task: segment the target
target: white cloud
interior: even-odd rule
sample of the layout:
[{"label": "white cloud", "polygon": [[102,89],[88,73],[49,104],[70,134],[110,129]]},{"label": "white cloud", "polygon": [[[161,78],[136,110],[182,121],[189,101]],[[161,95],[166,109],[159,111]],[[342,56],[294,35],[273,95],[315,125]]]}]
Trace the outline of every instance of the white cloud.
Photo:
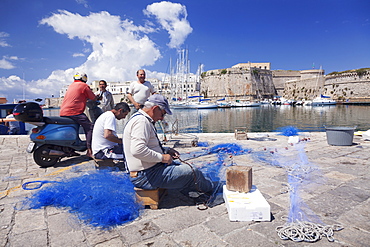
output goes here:
[{"label": "white cloud", "polygon": [[[89,42],[92,47],[92,51],[87,57],[85,63],[75,70],[82,70],[88,74],[89,78],[98,79],[103,79],[117,81],[123,81],[129,78],[135,78],[135,71],[143,66],[152,65],[160,56],[160,52],[157,48],[154,42],[149,39],[146,35],[138,35],[145,28],[135,26],[132,22],[122,21],[119,16],[110,15],[108,12],[92,13],[88,16],[83,16],[65,11],[58,11],[60,12],[40,21],[40,23],[52,26],[56,32],[67,35],[70,39],[77,38],[85,42]],[[73,23],[79,23],[78,27]]]},{"label": "white cloud", "polygon": [[82,53],[75,53],[71,56],[76,57],[83,57],[86,56]]},{"label": "white cloud", "polygon": [[[97,13],[91,13],[87,16],[83,16],[77,13],[72,13],[65,10],[61,10],[48,17],[41,20],[40,24],[51,26],[55,32],[65,35],[70,39],[77,39],[81,40],[84,47],[88,42],[92,49],[84,48],[81,53],[74,53],[74,57],[85,54],[86,58],[85,62],[76,68],[70,68],[66,70],[59,70],[53,71],[47,79],[43,79],[21,83],[27,86],[27,92],[30,98],[45,97],[49,97],[52,95],[59,95],[59,90],[65,85],[70,84],[73,80],[73,74],[77,71],[86,72],[90,82],[94,80],[103,79],[110,81],[127,81],[136,79],[136,71],[141,68],[152,65],[161,57],[160,46],[153,42],[147,35],[154,32],[159,28],[147,21],[145,26],[135,25],[133,21],[128,19],[122,20],[120,16],[116,16],[104,11]],[[170,36],[170,47],[179,47],[183,42],[192,29],[186,20],[186,10],[184,6],[167,2],[161,2],[160,5],[151,4],[147,13],[155,16],[157,20],[161,23],[161,27],[166,29]],[[23,88],[19,88],[19,82],[13,78],[3,78],[0,78],[0,95],[8,95],[9,98],[20,98],[15,96],[22,92]],[[147,71],[148,77],[163,77],[163,73]],[[7,59],[3,58],[0,62],[0,66],[9,67],[12,65]],[[1,85],[7,85],[8,91],[4,91]],[[12,87],[14,92],[12,97],[9,89]],[[167,8],[169,15],[164,14]],[[88,3],[83,1],[79,1],[79,3]]]},{"label": "white cloud", "polygon": [[8,37],[9,35],[8,33],[4,32],[0,32],[0,47],[10,47],[10,45],[6,42],[4,38]]},{"label": "white cloud", "polygon": [[86,8],[88,8],[88,4],[86,0],[76,0],[77,3],[82,5]]},{"label": "white cloud", "polygon": [[23,94],[24,87],[23,86],[26,82],[19,77],[14,75],[12,75],[7,78],[4,77],[0,78],[0,86],[1,84],[0,91],[0,97],[5,97],[9,100],[7,101],[11,101],[14,99],[21,99]]},{"label": "white cloud", "polygon": [[7,57],[2,57],[4,58],[0,60],[0,69],[12,69],[16,67],[9,61],[7,60],[11,60],[11,59]]},{"label": "white cloud", "polygon": [[154,3],[150,5],[149,4],[144,12],[147,16],[154,15],[163,28],[169,33],[170,37],[170,41],[168,45],[171,48],[179,48],[184,42],[187,37],[193,30],[190,25],[186,18],[187,18],[187,14],[186,7],[178,3],[174,3],[163,1],[158,3]]}]

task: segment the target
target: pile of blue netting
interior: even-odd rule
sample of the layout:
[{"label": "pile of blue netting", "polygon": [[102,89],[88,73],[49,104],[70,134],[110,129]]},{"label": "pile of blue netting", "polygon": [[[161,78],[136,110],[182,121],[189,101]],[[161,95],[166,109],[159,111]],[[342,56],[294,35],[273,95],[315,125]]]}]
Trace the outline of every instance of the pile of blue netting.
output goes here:
[{"label": "pile of blue netting", "polygon": [[[104,229],[108,229],[131,221],[137,218],[143,208],[142,204],[136,198],[133,184],[131,183],[127,174],[120,172],[114,172],[107,169],[103,170],[98,170],[82,176],[56,182],[52,181],[39,190],[30,197],[26,198],[24,204],[26,208],[37,209],[48,206],[51,206],[69,209],[70,212],[76,214],[78,218],[87,224]],[[41,185],[47,183],[47,181],[42,181]]]},{"label": "pile of blue netting", "polygon": [[299,135],[299,129],[295,128],[297,127],[291,126],[286,126],[284,127],[279,128],[275,131],[277,132],[281,132],[277,135],[290,136],[294,136]]}]

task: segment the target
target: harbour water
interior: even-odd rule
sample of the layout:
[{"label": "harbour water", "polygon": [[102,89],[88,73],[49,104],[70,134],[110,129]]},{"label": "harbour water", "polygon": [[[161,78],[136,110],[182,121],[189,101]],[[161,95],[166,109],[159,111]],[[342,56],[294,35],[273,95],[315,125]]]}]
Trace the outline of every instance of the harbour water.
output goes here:
[{"label": "harbour water", "polygon": [[[172,109],[173,115],[166,115],[165,119],[164,128],[169,131],[176,130],[183,133],[233,133],[237,127],[246,127],[248,132],[272,132],[286,126],[293,126],[297,128],[301,131],[315,132],[320,131],[325,131],[325,126],[343,126],[356,127],[357,131],[361,130],[364,131],[370,129],[370,106],[356,105],[313,106],[288,106],[284,105],[278,106],[264,105],[260,107],[219,108],[215,109]],[[57,116],[59,113],[59,109],[44,109],[44,116]],[[127,119],[119,122],[118,132],[122,133],[123,127]],[[160,133],[162,128],[159,128]]]}]

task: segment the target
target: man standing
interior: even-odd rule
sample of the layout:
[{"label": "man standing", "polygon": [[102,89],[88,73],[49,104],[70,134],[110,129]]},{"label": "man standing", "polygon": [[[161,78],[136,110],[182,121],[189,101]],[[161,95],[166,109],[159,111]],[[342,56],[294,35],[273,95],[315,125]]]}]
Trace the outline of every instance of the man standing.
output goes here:
[{"label": "man standing", "polygon": [[100,89],[96,94],[98,97],[99,102],[100,100],[100,104],[99,106],[102,110],[104,112],[112,110],[114,107],[114,102],[113,98],[112,93],[106,90],[107,84],[105,80],[100,80],[99,83],[99,89]]},{"label": "man standing", "polygon": [[96,97],[89,86],[86,84],[87,80],[87,75],[84,73],[76,73],[74,76],[74,81],[68,88],[62,103],[60,110],[60,116],[68,117],[72,119],[83,127],[85,134],[86,138],[87,150],[86,156],[92,157],[91,143],[92,135],[93,125],[88,118],[84,113],[86,103],[88,99],[96,101]]},{"label": "man standing", "polygon": [[148,98],[150,95],[156,93],[156,91],[153,86],[149,81],[145,81],[146,76],[145,71],[141,69],[137,71],[137,75],[138,81],[130,83],[129,91],[127,93],[127,97],[137,110],[142,108],[144,104],[144,103]]},{"label": "man standing", "polygon": [[191,191],[197,191],[207,193],[212,193],[216,186],[201,173],[198,169],[187,164],[176,164],[172,160],[179,158],[179,153],[175,150],[171,148],[163,148],[158,138],[154,124],[157,120],[163,120],[165,114],[172,114],[166,98],[159,94],[154,94],[148,98],[144,105],[143,109],[139,109],[129,120],[124,130],[124,150],[128,167],[130,172],[131,181],[136,187],[144,189],[155,189],[159,188],[178,189],[186,194]]},{"label": "man standing", "polygon": [[122,139],[117,136],[116,129],[116,119],[119,120],[124,119],[130,111],[128,104],[123,102],[117,104],[113,109],[102,114],[99,117],[95,123],[93,130],[92,143],[92,148],[93,154],[96,159],[124,159]]}]

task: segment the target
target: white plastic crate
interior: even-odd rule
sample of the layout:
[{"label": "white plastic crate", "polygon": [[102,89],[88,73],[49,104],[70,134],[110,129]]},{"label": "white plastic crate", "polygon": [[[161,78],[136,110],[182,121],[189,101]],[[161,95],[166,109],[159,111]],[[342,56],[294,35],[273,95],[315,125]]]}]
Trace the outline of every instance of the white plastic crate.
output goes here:
[{"label": "white plastic crate", "polygon": [[270,221],[271,219],[270,206],[258,189],[253,185],[251,190],[247,193],[243,193],[231,191],[227,190],[226,185],[224,185],[223,190],[223,195],[228,212],[230,221]]}]

